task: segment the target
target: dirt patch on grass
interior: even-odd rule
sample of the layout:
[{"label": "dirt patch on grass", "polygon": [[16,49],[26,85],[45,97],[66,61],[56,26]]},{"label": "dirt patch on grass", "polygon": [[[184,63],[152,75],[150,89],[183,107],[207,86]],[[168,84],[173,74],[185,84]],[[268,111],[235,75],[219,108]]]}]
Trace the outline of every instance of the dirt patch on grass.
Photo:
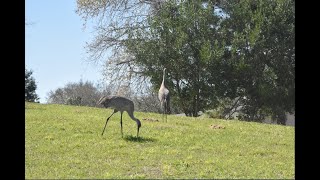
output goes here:
[{"label": "dirt patch on grass", "polygon": [[225,129],[225,126],[219,125],[213,125],[215,124],[209,126],[211,127],[209,128],[214,129]]},{"label": "dirt patch on grass", "polygon": [[159,120],[150,118],[143,118],[142,120],[154,122],[159,122]]}]

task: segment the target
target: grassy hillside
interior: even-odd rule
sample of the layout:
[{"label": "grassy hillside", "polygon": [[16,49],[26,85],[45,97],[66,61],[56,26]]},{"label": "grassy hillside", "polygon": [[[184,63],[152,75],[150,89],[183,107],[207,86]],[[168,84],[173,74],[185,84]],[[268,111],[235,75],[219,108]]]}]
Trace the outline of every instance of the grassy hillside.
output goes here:
[{"label": "grassy hillside", "polygon": [[[120,123],[120,113],[116,113],[109,121],[103,136],[101,134],[107,117],[111,114],[113,110],[107,109],[60,105],[51,105],[32,103],[25,103],[26,126],[25,143],[25,175],[27,179],[43,179],[80,178],[95,179],[120,178],[124,179],[141,178],[153,179],[158,178],[166,179],[171,178],[247,178],[260,179],[264,178],[291,179],[295,178],[294,171],[294,127],[236,121],[228,121],[215,119],[183,117],[172,115],[168,116],[168,123],[162,122],[160,114],[135,112],[135,116],[141,120],[140,139],[136,139],[136,124],[125,112],[123,118],[123,126],[124,138],[121,138]],[[212,128],[211,125],[218,125],[223,128]]]}]

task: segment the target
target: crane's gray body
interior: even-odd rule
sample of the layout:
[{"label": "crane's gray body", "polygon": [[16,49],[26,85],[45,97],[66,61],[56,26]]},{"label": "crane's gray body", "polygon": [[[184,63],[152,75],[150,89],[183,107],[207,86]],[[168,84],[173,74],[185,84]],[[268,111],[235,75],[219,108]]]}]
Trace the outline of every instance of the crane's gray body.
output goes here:
[{"label": "crane's gray body", "polygon": [[103,105],[106,108],[111,108],[121,112],[126,111],[128,112],[129,116],[133,115],[134,109],[134,103],[130,100],[126,98],[118,96],[105,96],[101,98],[100,99],[98,103],[99,105]]},{"label": "crane's gray body", "polygon": [[160,104],[163,110],[163,117],[165,114],[166,121],[167,119],[167,115],[170,111],[170,94],[168,89],[166,88],[165,83],[165,72],[166,68],[164,68],[163,73],[163,78],[162,83],[159,90],[158,95],[158,99],[159,97]]},{"label": "crane's gray body", "polygon": [[[97,105],[101,106],[101,105],[105,107],[106,108],[110,108],[114,109],[114,111],[108,118],[106,122],[106,124],[111,116],[115,113],[119,111],[120,111],[121,115],[121,122],[120,120],[121,126],[121,133],[122,131],[122,114],[125,110],[126,111],[132,120],[136,121],[138,127],[137,136],[138,136],[140,126],[141,128],[141,123],[139,119],[135,118],[133,114],[134,110],[134,103],[130,100],[126,98],[118,96],[104,96],[102,97],[101,97],[97,104]],[[106,125],[104,126],[106,127]],[[103,136],[103,133],[102,134]]]}]

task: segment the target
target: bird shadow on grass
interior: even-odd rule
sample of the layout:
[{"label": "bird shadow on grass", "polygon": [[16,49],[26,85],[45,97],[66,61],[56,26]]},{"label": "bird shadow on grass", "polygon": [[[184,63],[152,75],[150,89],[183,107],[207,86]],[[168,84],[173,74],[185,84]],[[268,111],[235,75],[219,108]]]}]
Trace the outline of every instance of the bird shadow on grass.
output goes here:
[{"label": "bird shadow on grass", "polygon": [[138,142],[142,143],[147,142],[154,142],[157,140],[153,138],[140,137],[132,136],[133,135],[128,135],[123,138],[123,139],[127,141],[134,142]]}]

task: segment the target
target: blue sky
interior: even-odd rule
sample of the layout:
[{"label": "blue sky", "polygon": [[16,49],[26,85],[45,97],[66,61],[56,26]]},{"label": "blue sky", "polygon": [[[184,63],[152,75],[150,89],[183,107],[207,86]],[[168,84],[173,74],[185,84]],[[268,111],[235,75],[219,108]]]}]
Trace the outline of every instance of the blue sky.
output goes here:
[{"label": "blue sky", "polygon": [[46,103],[47,92],[62,87],[69,82],[79,82],[81,78],[84,82],[87,80],[96,83],[102,79],[101,67],[102,66],[86,60],[87,54],[86,55],[85,43],[91,41],[89,40],[93,37],[91,25],[87,25],[86,29],[83,28],[83,21],[79,15],[75,13],[76,7],[76,0],[26,0],[25,5],[25,17],[27,22],[32,24],[25,27],[25,63],[28,70],[33,69],[33,76],[36,80],[37,88],[36,92],[40,98],[40,103]]}]

